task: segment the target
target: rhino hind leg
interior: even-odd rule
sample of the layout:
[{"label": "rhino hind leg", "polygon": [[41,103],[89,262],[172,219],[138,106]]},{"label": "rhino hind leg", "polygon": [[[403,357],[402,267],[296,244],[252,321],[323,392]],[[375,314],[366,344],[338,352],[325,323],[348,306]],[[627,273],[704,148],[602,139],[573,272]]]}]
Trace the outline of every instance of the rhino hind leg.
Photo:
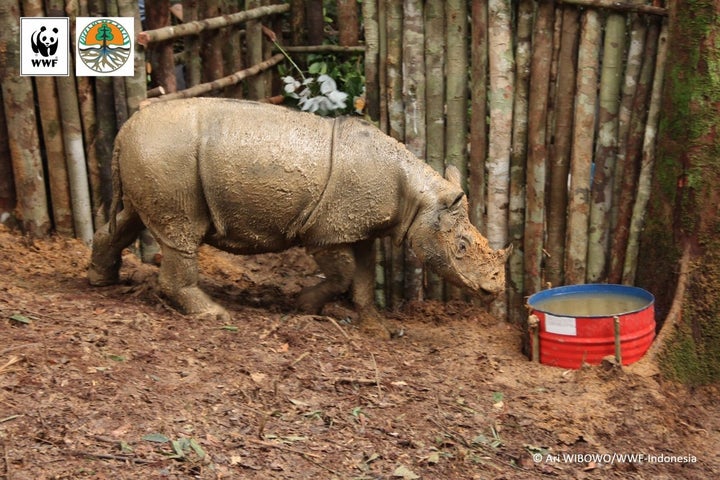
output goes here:
[{"label": "rhino hind leg", "polygon": [[204,292],[198,287],[199,272],[197,250],[191,253],[183,252],[160,241],[162,252],[162,259],[158,281],[162,293],[181,309],[183,313],[203,319],[230,321],[230,315],[226,309],[216,303]]},{"label": "rhino hind leg", "polygon": [[298,299],[298,307],[302,310],[315,313],[319,313],[324,304],[336,296],[345,292],[352,286],[353,303],[359,316],[359,324],[361,330],[373,336],[389,339],[391,335],[389,330],[382,317],[376,309],[374,303],[374,278],[375,258],[372,239],[352,245],[348,245],[312,250],[311,253],[325,276],[323,281],[314,286],[305,288],[301,293]]},{"label": "rhino hind leg", "polygon": [[90,266],[88,270],[88,279],[91,285],[98,286],[104,286],[118,283],[122,251],[135,240],[144,227],[143,223],[135,210],[128,206],[117,215],[114,235],[110,234],[109,223],[97,230],[94,236]]},{"label": "rhino hind leg", "polygon": [[303,311],[313,313],[320,313],[324,305],[335,297],[349,290],[355,270],[355,262],[352,250],[348,245],[318,249],[308,249],[325,276],[324,280],[313,286],[304,288],[299,295],[297,302],[298,308]]}]

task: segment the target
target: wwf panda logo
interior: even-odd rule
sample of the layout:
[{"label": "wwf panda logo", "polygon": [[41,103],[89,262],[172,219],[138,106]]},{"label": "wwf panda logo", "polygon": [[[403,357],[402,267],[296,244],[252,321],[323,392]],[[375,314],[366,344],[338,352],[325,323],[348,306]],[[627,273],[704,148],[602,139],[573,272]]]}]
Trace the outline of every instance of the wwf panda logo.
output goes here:
[{"label": "wwf panda logo", "polygon": [[44,57],[49,57],[55,54],[57,50],[59,41],[58,36],[58,28],[54,28],[50,31],[44,25],[38,30],[31,35],[31,45],[33,52],[38,53]]}]

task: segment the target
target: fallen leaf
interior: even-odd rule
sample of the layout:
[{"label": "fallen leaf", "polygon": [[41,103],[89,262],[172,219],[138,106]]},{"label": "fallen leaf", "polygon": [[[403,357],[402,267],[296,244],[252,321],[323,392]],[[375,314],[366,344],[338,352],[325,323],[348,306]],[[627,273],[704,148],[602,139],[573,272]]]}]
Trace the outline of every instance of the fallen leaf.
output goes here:
[{"label": "fallen leaf", "polygon": [[170,439],[166,436],[160,433],[152,433],[146,435],[142,437],[142,441],[143,440],[156,443],[166,443],[170,441]]},{"label": "fallen leaf", "polygon": [[31,320],[28,318],[22,315],[18,314],[15,314],[9,317],[9,319],[15,321],[15,322],[27,325],[31,324]]},{"label": "fallen leaf", "polygon": [[393,477],[397,477],[402,478],[408,480],[415,480],[421,478],[407,467],[403,465],[399,465],[393,473]]}]

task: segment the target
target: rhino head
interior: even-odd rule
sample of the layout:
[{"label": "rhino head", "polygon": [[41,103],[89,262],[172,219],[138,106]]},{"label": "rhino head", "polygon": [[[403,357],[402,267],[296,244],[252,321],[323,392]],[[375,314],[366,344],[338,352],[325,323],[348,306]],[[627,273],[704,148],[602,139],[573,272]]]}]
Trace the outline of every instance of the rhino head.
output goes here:
[{"label": "rhino head", "polygon": [[505,264],[512,250],[512,245],[505,249],[493,250],[489,245],[487,240],[470,222],[468,216],[468,201],[460,185],[460,176],[456,168],[448,167],[446,174],[447,181],[437,176],[440,185],[426,191],[419,210],[408,230],[407,235],[412,249],[427,266],[447,280],[459,286],[465,287],[476,293],[483,292],[497,294],[505,289]]}]

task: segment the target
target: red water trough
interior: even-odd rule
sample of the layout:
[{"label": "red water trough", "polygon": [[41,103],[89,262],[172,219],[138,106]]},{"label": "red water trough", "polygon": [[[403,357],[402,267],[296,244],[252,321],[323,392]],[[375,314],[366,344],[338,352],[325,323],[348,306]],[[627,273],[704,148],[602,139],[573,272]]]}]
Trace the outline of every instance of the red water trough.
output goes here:
[{"label": "red water trough", "polygon": [[530,296],[527,303],[531,314],[529,324],[537,323],[539,342],[533,342],[539,351],[539,355],[534,352],[533,358],[539,357],[540,363],[559,367],[578,369],[584,364],[597,365],[605,357],[614,355],[624,365],[628,365],[640,359],[648,349],[655,336],[654,299],[652,294],[643,289],[631,286],[611,284],[585,284],[558,287],[542,291]]}]

